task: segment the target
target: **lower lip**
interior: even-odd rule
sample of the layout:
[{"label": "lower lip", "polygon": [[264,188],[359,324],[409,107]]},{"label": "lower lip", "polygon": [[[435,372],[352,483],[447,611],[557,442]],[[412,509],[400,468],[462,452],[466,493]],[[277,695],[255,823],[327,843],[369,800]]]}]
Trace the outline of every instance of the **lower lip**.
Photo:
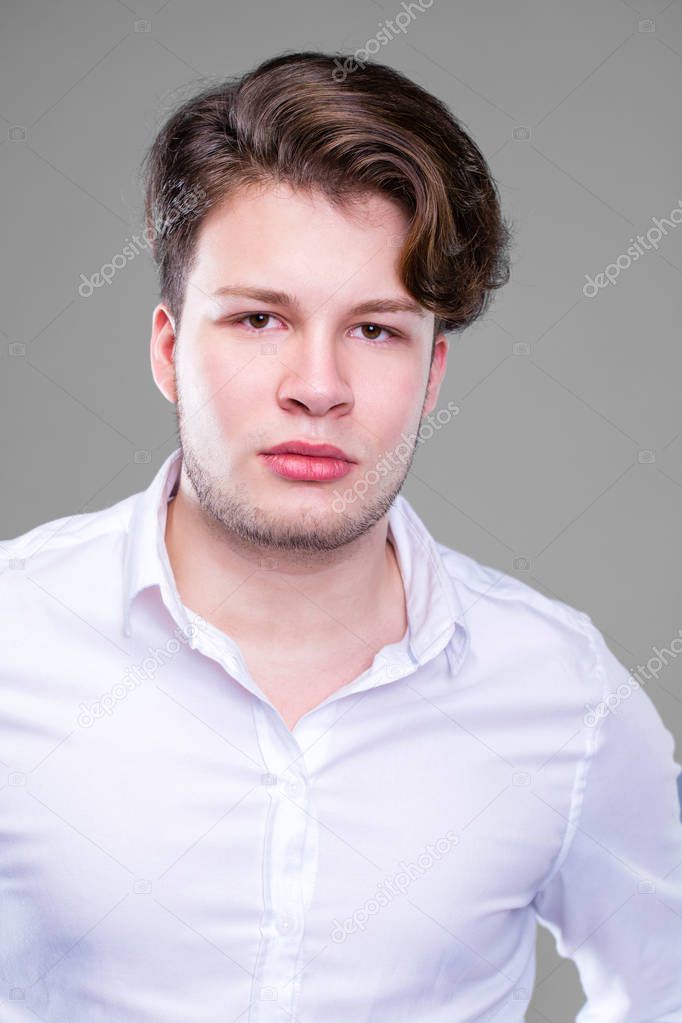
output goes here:
[{"label": "lower lip", "polygon": [[351,471],[354,463],[337,458],[313,456],[289,453],[262,454],[262,456],[274,472],[287,479],[323,482],[342,478]]}]

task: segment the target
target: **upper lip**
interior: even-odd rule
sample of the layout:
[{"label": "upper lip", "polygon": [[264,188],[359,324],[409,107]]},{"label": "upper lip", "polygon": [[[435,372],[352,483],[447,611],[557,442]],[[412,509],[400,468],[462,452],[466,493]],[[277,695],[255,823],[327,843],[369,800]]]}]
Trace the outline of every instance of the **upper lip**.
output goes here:
[{"label": "upper lip", "polygon": [[305,441],[286,441],[263,452],[271,454],[278,453],[292,453],[323,457],[331,457],[341,459],[350,462],[355,461],[341,449],[333,445],[325,444],[315,444]]}]

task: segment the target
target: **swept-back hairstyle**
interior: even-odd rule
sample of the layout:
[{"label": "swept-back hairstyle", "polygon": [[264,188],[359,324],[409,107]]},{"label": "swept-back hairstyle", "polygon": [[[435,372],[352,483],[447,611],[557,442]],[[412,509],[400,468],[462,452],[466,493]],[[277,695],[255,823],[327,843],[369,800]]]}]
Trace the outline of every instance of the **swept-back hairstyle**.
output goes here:
[{"label": "swept-back hairstyle", "polygon": [[342,207],[371,192],[395,201],[408,217],[409,229],[400,255],[398,273],[405,290],[436,315],[434,334],[465,329],[486,309],[492,292],[508,281],[511,229],[502,217],[497,187],[480,150],[445,104],[396,70],[377,62],[367,62],[339,75],[339,65],[353,66],[349,54],[307,51],[281,54],[266,60],[246,74],[207,88],[185,101],[167,118],[143,160],[146,230],[159,273],[160,293],[179,329],[186,285],[195,254],[198,229],[208,210],[244,186],[283,182],[303,191],[322,193],[330,203]]}]

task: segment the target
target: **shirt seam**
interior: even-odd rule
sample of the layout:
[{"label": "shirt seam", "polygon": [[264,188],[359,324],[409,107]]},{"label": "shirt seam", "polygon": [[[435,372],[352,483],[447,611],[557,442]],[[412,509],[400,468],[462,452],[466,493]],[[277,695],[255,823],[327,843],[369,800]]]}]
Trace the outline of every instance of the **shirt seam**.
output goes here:
[{"label": "shirt seam", "polygon": [[[591,730],[585,747],[585,751],[576,770],[569,812],[563,841],[551,867],[536,891],[534,898],[540,895],[561,870],[569,854],[578,831],[584,805],[588,781],[591,773],[590,769],[595,756],[604,727],[605,714]],[[607,679],[603,662],[598,651],[594,632],[595,628],[590,617],[579,611],[580,630],[587,639],[593,656],[592,674],[597,681],[601,680],[601,703],[605,706]]]}]

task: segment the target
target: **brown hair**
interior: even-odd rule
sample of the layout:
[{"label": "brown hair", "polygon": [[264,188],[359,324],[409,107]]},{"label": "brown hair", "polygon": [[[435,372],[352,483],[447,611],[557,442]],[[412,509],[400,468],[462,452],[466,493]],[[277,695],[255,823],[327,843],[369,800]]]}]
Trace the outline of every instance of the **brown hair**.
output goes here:
[{"label": "brown hair", "polygon": [[320,191],[331,204],[345,205],[371,191],[395,201],[408,216],[409,229],[400,258],[398,275],[406,290],[435,315],[434,344],[437,333],[464,330],[487,308],[492,291],[508,282],[511,230],[502,217],[496,185],[480,150],[445,104],[393,68],[371,61],[354,66],[350,55],[307,51],[281,54],[266,60],[247,74],[204,89],[178,107],[164,123],[144,159],[146,230],[152,232],[151,248],[159,271],[161,297],[179,327],[187,280],[192,267],[199,225],[206,212],[244,185],[284,182],[300,190]]}]

